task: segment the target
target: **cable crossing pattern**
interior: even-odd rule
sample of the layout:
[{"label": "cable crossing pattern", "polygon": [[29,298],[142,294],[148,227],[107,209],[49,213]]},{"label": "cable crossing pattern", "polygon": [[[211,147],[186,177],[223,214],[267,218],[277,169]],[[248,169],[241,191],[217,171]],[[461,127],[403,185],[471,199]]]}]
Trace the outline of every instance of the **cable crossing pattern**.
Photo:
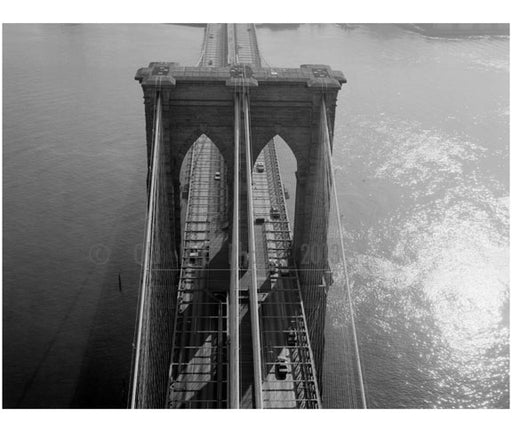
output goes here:
[{"label": "cable crossing pattern", "polygon": [[172,334],[172,324],[171,317],[175,314],[176,297],[175,284],[178,266],[176,253],[172,247],[174,239],[174,220],[169,219],[170,209],[174,201],[174,193],[170,183],[171,174],[166,163],[168,149],[162,145],[162,105],[160,95],[157,91],[155,110],[153,114],[152,143],[148,171],[148,208],[146,216],[145,236],[141,272],[141,288],[139,294],[139,311],[135,331],[134,353],[132,363],[132,372],[129,405],[133,408],[149,406],[164,406],[166,390],[162,383],[167,382],[168,370],[170,359],[170,341]]}]

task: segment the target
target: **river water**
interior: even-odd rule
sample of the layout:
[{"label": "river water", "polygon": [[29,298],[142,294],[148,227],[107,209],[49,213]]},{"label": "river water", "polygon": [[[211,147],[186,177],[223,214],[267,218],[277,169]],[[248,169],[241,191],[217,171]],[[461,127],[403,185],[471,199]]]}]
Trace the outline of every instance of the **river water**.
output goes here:
[{"label": "river water", "polygon": [[[389,25],[361,26],[348,30],[331,24],[258,28],[260,48],[267,64],[292,68],[305,63],[325,63],[344,72],[348,80],[339,95],[334,148],[337,187],[340,198],[368,405],[375,408],[438,407],[509,407],[509,39],[503,37],[429,38]],[[133,79],[136,69],[156,60],[177,61],[184,65],[196,64],[204,31],[200,28],[169,25],[4,25],[3,242],[3,398],[5,407],[125,407],[139,276],[139,261],[144,222],[146,166],[144,110],[141,88]],[[343,355],[338,337],[344,325],[342,293],[334,285],[330,292],[326,336],[325,406],[342,406],[339,389],[344,384],[337,370]],[[292,162],[280,161],[284,171],[291,171]]]}]

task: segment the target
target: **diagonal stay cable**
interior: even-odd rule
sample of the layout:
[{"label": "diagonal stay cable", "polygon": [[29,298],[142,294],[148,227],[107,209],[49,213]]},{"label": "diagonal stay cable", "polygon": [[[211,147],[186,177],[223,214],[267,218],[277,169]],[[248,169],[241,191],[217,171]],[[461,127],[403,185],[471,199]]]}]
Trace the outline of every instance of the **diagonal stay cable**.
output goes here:
[{"label": "diagonal stay cable", "polygon": [[331,182],[335,203],[337,221],[344,273],[347,292],[349,309],[350,313],[350,318],[354,343],[359,383],[363,408],[367,408],[365,389],[358,343],[351,293],[351,287],[348,275],[343,236],[343,232],[340,214],[339,202],[335,183],[334,170],[330,147],[328,144],[330,135],[328,128],[327,117],[325,103],[325,99],[322,99],[322,121],[324,128],[325,139],[323,140],[325,145],[325,150],[328,160],[328,165],[330,172]]}]

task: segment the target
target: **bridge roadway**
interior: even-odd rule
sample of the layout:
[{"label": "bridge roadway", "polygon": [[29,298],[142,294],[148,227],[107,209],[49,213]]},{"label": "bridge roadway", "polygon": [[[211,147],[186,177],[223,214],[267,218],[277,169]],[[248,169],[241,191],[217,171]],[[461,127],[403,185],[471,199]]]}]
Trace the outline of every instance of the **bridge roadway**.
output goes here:
[{"label": "bridge roadway", "polygon": [[[188,161],[183,190],[186,213],[182,233],[182,257],[178,296],[178,311],[175,317],[167,401],[168,408],[221,408],[229,406],[228,391],[228,341],[229,235],[226,229],[229,222],[226,174],[226,168],[219,152],[209,139],[203,136],[193,146]],[[257,295],[260,328],[263,408],[320,408],[314,368],[298,279],[290,257],[292,238],[274,144],[272,140],[258,157],[253,167],[252,182],[254,215]],[[199,65],[206,67],[222,66],[234,62],[261,65],[254,26],[245,24],[209,24],[205,32],[205,39]],[[253,359],[248,303],[250,279],[246,260],[242,257],[240,279],[240,407],[254,408]],[[247,209],[242,205],[239,219],[247,219]],[[276,372],[278,366],[287,369],[286,377]]]},{"label": "bridge roadway", "polygon": [[193,145],[189,163],[189,172],[185,178],[187,182],[183,190],[186,195],[187,209],[183,233],[181,273],[178,289],[178,309],[175,318],[169,388],[168,407],[185,408],[221,408],[226,406],[227,355],[226,351],[227,313],[225,282],[226,275],[214,267],[226,268],[227,262],[221,257],[227,253],[221,250],[227,239],[227,235],[222,229],[227,209],[224,161],[217,149],[207,137],[203,137]]},{"label": "bridge roadway", "polygon": [[[263,389],[264,397],[264,408],[319,408],[316,392],[316,385],[302,300],[296,272],[293,267],[290,255],[292,241],[290,223],[288,218],[275,144],[272,140],[265,148],[257,160],[253,174],[254,208],[258,229],[257,256],[262,342],[264,357],[263,363],[264,373]],[[279,357],[285,357],[291,371],[284,380],[277,379],[276,372]]]}]

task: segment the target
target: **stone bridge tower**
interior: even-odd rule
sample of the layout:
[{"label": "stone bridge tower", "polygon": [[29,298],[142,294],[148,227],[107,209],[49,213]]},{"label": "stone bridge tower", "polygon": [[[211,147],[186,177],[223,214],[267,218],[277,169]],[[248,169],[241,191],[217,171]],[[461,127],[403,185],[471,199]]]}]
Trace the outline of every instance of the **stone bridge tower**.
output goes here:
[{"label": "stone bridge tower", "polygon": [[144,94],[147,132],[148,157],[151,152],[156,96],[160,92],[162,103],[162,125],[166,170],[169,175],[169,196],[174,205],[170,208],[171,241],[176,253],[180,256],[180,208],[179,177],[181,165],[187,152],[195,141],[204,133],[218,146],[228,167],[228,184],[233,184],[234,110],[234,93],[248,90],[250,97],[250,115],[253,161],[273,137],[278,135],[286,141],[297,159],[297,178],[293,257],[299,273],[304,303],[315,360],[321,377],[326,291],[324,272],[328,270],[327,253],[327,235],[330,203],[327,164],[325,157],[326,144],[331,149],[337,94],[345,80],[343,74],[325,65],[302,65],[299,69],[263,68],[253,66],[211,67],[182,67],[176,63],[150,63],[148,67],[139,69],[135,78],[141,83]]}]

